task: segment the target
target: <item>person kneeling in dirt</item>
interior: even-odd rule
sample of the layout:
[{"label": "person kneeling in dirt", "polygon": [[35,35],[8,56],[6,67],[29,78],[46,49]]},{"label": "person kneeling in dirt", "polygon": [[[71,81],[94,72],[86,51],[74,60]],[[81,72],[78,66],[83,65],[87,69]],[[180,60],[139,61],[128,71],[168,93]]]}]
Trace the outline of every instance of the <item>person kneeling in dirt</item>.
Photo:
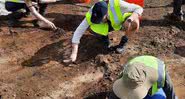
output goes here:
[{"label": "person kneeling in dirt", "polygon": [[[43,27],[49,27],[53,29],[54,30],[56,30],[57,29],[54,23],[53,23],[44,17],[43,17],[45,14],[46,8],[48,3],[51,3],[65,1],[63,0],[6,0],[5,5],[6,10],[10,11],[11,12],[13,13],[9,14],[9,26],[14,26],[18,23],[18,19],[23,18],[21,17],[27,16],[30,12],[31,11],[35,17],[39,20],[41,21],[37,21],[37,20],[33,22],[34,24],[35,25]],[[85,3],[90,1],[88,0],[68,0],[69,3],[69,1],[76,3]],[[38,9],[39,11],[36,10]]]},{"label": "person kneeling in dirt", "polygon": [[108,33],[111,31],[121,30],[123,24],[123,28],[126,28],[126,31],[125,36],[122,37],[120,42],[118,46],[112,48],[118,52],[118,53],[122,53],[124,51],[124,47],[125,43],[127,43],[128,40],[127,35],[131,33],[132,32],[136,32],[139,28],[139,16],[141,16],[143,9],[141,6],[134,4],[129,3],[124,1],[125,0],[102,0],[99,2],[95,3],[95,5],[86,13],[86,17],[78,27],[74,33],[72,40],[72,53],[69,60],[64,60],[64,62],[72,62],[76,61],[77,54],[78,50],[78,46],[80,42],[80,39],[89,26],[94,33],[95,34],[100,35],[102,39],[102,41],[106,47],[106,48],[110,48],[109,43]]},{"label": "person kneeling in dirt", "polygon": [[113,92],[111,92],[108,99],[178,99],[176,95],[175,94],[171,80],[169,74],[167,73],[165,65],[163,61],[155,57],[146,55],[144,56],[139,56],[135,58],[130,60],[125,66],[123,71],[121,74],[119,79],[114,82],[113,87]]},{"label": "person kneeling in dirt", "polygon": [[43,17],[44,14],[47,6],[47,4],[38,3],[39,8],[39,12],[38,13],[36,9],[37,5],[37,2],[32,2],[32,0],[6,0],[5,5],[6,10],[10,11],[11,12],[13,13],[9,14],[9,26],[14,26],[18,23],[18,19],[19,19],[29,14],[30,10],[33,14],[33,15],[37,17],[37,18],[45,23],[53,29],[56,29],[56,26],[50,21]]},{"label": "person kneeling in dirt", "polygon": [[182,5],[185,4],[185,0],[173,0],[173,12],[172,13],[168,15],[168,18],[175,21],[183,21],[183,18],[184,14],[182,10]]}]

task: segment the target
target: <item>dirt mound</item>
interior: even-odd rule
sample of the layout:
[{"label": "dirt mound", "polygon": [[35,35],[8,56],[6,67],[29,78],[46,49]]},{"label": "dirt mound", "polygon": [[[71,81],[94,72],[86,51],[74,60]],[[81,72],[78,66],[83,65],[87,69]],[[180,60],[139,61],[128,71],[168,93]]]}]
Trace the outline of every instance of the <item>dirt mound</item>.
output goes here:
[{"label": "dirt mound", "polygon": [[[143,48],[144,50],[142,51],[147,52],[148,52],[148,54],[154,55],[166,53],[166,54],[169,53],[173,52],[174,48],[175,50],[176,39],[175,37],[178,32],[178,28],[176,31],[175,29],[177,28],[173,27],[171,29],[167,29],[160,27],[162,28],[155,28],[155,30],[149,30],[151,31],[145,34],[147,35],[143,38],[142,36],[141,39],[140,45],[145,48]],[[157,31],[155,32],[150,32],[152,31]]]},{"label": "dirt mound", "polygon": [[[0,96],[4,99],[66,99],[64,98],[73,99],[83,99],[81,98],[90,99],[104,99],[107,94],[112,90],[112,85],[123,69],[126,62],[135,56],[147,54],[156,56],[164,60],[172,78],[176,92],[179,98],[180,99],[185,97],[184,91],[185,87],[184,70],[185,65],[184,62],[185,53],[184,48],[185,41],[184,32],[185,28],[184,23],[173,22],[165,20],[164,16],[172,9],[170,5],[172,0],[161,0],[157,1],[153,0],[146,0],[146,8],[143,17],[141,28],[138,33],[132,34],[127,45],[126,44],[124,53],[118,54],[106,50],[104,45],[98,37],[87,31],[81,40],[77,62],[69,65],[62,63],[63,59],[71,54],[71,39],[74,31],[79,24],[83,19],[86,12],[90,7],[91,5],[58,4],[49,6],[46,17],[51,20],[59,27],[63,28],[65,31],[65,35],[58,34],[49,30],[43,30],[33,27],[28,21],[33,19],[29,17],[21,20],[27,23],[19,27],[13,28],[11,34],[7,25],[7,20],[1,21],[0,34]],[[109,35],[112,46],[117,45],[119,42],[121,37],[125,33],[122,31],[115,31]]]}]

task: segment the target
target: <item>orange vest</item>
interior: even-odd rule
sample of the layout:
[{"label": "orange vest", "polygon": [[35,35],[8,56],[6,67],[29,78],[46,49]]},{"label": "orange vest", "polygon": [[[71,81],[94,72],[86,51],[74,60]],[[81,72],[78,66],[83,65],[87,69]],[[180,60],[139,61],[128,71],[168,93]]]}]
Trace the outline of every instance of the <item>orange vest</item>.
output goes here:
[{"label": "orange vest", "polygon": [[72,0],[75,1],[77,3],[88,3],[86,4],[90,3],[91,0]]},{"label": "orange vest", "polygon": [[127,2],[136,4],[142,6],[140,7],[144,7],[144,0],[124,0]]}]

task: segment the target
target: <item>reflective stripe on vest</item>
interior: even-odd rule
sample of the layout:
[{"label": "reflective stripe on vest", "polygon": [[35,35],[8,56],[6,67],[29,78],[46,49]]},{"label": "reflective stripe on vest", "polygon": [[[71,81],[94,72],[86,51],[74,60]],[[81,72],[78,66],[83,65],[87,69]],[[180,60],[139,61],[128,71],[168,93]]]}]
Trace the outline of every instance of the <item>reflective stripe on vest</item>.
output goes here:
[{"label": "reflective stripe on vest", "polygon": [[21,3],[25,3],[24,0],[5,0],[9,2]]},{"label": "reflective stripe on vest", "polygon": [[165,76],[165,66],[164,62],[159,59],[155,58],[157,57],[149,56],[141,56],[137,57],[130,61],[129,64],[136,63],[134,62],[139,62],[145,64],[145,66],[151,67],[157,70],[158,72],[158,79],[152,86],[152,91],[151,95],[154,95],[158,90],[158,89],[163,87],[164,86]]},{"label": "reflective stripe on vest", "polygon": [[[128,17],[132,15],[132,13],[124,13],[124,16],[122,13],[120,7],[119,0],[109,0],[108,8],[108,12],[110,19],[111,24],[114,30],[120,30],[122,26],[122,24]],[[92,30],[93,31],[98,34],[102,35],[107,36],[109,31],[108,32],[109,28],[108,23],[95,24],[91,22],[91,18],[92,10],[93,7],[92,7],[89,12],[86,13],[86,18],[90,27]],[[99,0],[102,1],[104,0]]]},{"label": "reflective stripe on vest", "polygon": [[116,30],[120,30],[122,26],[122,24],[128,17],[132,15],[132,13],[128,13],[122,14],[120,6],[120,1],[118,0],[109,0],[108,9],[108,13],[110,17],[111,24],[115,31]]}]

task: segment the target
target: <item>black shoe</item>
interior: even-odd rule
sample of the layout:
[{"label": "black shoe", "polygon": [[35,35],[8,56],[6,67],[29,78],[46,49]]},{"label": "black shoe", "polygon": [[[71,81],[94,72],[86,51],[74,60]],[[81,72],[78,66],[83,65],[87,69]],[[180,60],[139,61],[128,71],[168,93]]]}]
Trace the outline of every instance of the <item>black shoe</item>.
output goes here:
[{"label": "black shoe", "polygon": [[8,19],[8,25],[12,27],[20,25],[20,22],[18,20],[22,18],[24,15],[24,13],[20,12],[14,12],[8,15],[8,17],[9,21]]},{"label": "black shoe", "polygon": [[124,47],[118,47],[117,49],[116,47],[116,52],[120,54],[122,54],[124,51]]},{"label": "black shoe", "polygon": [[170,13],[172,14],[167,14],[167,16],[164,16],[168,19],[174,21],[183,21],[183,15],[178,15],[180,16],[173,14],[175,13]]},{"label": "black shoe", "polygon": [[38,20],[33,20],[32,23],[34,26],[35,27],[39,27]]},{"label": "black shoe", "polygon": [[8,22],[8,26],[10,27],[14,27],[20,25],[20,22],[18,20],[14,19],[9,19]]},{"label": "black shoe", "polygon": [[24,17],[26,18],[27,17],[32,13],[29,12],[25,12],[23,16]]},{"label": "black shoe", "polygon": [[124,47],[128,41],[128,40],[127,36],[122,36],[121,40],[119,44],[120,45],[117,45],[116,49],[116,53],[119,53],[120,54],[124,52]]},{"label": "black shoe", "polygon": [[118,45],[114,46],[112,46],[108,48],[109,52],[115,52],[119,54],[122,54],[124,51],[124,47],[122,47]]},{"label": "black shoe", "polygon": [[109,37],[107,36],[102,36],[100,41],[102,42],[105,49],[108,49],[110,45]]}]

